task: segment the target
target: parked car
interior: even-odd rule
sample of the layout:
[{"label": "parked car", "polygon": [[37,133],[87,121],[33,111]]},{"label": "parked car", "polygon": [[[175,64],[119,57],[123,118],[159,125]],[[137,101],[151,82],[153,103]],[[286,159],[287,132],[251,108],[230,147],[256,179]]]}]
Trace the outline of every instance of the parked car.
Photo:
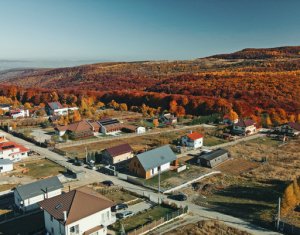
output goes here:
[{"label": "parked car", "polygon": [[114,184],[113,182],[109,180],[106,180],[101,183],[103,184],[110,187],[111,186],[115,185]]},{"label": "parked car", "polygon": [[118,203],[120,204],[116,204],[116,205],[112,207],[112,211],[116,211],[124,209],[127,209],[128,207],[128,205],[124,203]]},{"label": "parked car", "polygon": [[135,214],[131,211],[125,211],[123,212],[117,213],[116,216],[118,219],[121,219],[129,217]]},{"label": "parked car", "polygon": [[173,195],[169,195],[168,198],[173,200],[180,201],[186,201],[187,200],[187,196],[183,194],[175,194]]}]

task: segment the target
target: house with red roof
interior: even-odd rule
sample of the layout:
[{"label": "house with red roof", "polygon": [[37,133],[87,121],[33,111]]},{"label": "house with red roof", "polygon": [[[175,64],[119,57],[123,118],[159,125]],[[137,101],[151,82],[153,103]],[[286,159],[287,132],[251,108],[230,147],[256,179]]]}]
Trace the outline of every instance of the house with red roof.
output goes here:
[{"label": "house with red roof", "polygon": [[120,163],[124,164],[126,162],[133,158],[133,150],[129,144],[125,143],[126,144],[123,144],[111,147],[104,150],[102,155],[103,157],[103,161],[107,164],[112,165],[116,165]]},{"label": "house with red roof", "polygon": [[181,140],[183,146],[190,147],[195,149],[200,148],[203,146],[203,135],[197,132],[192,132],[182,137]]},{"label": "house with red roof", "polygon": [[5,142],[1,142],[0,145],[0,159],[8,159],[14,162],[22,160],[24,158],[28,157],[28,155],[29,149],[28,149],[21,145],[11,141],[7,141]]},{"label": "house with red roof", "polygon": [[253,120],[249,119],[245,120],[241,119],[236,123],[234,123],[233,128],[233,133],[235,134],[246,135],[250,135],[255,133],[257,129],[256,126],[256,124]]}]

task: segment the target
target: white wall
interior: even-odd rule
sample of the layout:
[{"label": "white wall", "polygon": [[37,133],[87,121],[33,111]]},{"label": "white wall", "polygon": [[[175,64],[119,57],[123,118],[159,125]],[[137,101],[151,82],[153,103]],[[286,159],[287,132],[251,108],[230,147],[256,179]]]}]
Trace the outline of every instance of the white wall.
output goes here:
[{"label": "white wall", "polygon": [[[170,162],[169,162],[167,163],[166,163],[160,166],[161,172],[169,170],[170,166]],[[150,170],[150,175],[153,176],[157,174],[158,174],[158,167],[156,167]]]},{"label": "white wall", "polygon": [[0,173],[8,172],[13,170],[13,164],[2,164],[4,165],[0,165]]},{"label": "white wall", "polygon": [[145,127],[137,127],[136,132],[137,134],[141,134],[146,132],[146,131]]},{"label": "white wall", "polygon": [[60,222],[53,218],[51,222],[51,216],[48,212],[44,210],[44,221],[46,230],[50,233],[52,233],[52,227],[53,229],[53,234],[56,235],[62,235],[66,234],[65,231],[65,226],[60,223]]},{"label": "white wall", "polygon": [[28,157],[28,153],[27,152],[19,153],[20,149],[18,148],[14,148],[12,149],[11,149],[0,151],[0,158],[12,160],[14,162],[22,160],[23,158],[27,158]]},{"label": "white wall", "polygon": [[46,193],[48,194],[41,194],[37,196],[30,198],[24,200],[23,203],[21,198],[16,189],[14,192],[14,194],[15,204],[24,211],[29,211],[38,208],[38,207],[37,203],[44,200],[46,198],[50,198],[61,194],[61,189],[58,189],[53,191]]},{"label": "white wall", "polygon": [[203,146],[203,138],[196,139],[195,141],[194,141],[190,139],[186,136],[182,137],[181,141],[182,143],[182,145],[184,145],[188,147],[197,148],[199,148]]}]

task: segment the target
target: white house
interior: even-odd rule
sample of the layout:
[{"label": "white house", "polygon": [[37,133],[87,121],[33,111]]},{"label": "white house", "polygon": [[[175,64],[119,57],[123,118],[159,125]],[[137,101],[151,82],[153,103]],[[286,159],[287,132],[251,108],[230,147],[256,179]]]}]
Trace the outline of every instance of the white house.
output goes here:
[{"label": "white house", "polygon": [[102,119],[97,122],[99,123],[101,127],[100,129],[101,133],[106,134],[113,134],[121,132],[124,127],[124,124],[122,123],[120,123],[120,121],[116,119],[106,118]]},{"label": "white house", "polygon": [[68,115],[69,111],[73,111],[78,110],[78,107],[63,107],[61,103],[59,102],[48,102],[45,107],[45,110],[48,115],[57,116],[61,116]]},{"label": "white house", "polygon": [[8,172],[13,170],[13,162],[11,160],[7,159],[0,159],[0,173]]},{"label": "white house", "polygon": [[182,137],[181,140],[183,146],[190,147],[195,149],[199,148],[203,146],[203,135],[197,132],[191,132],[191,133],[187,135]]},{"label": "white house", "polygon": [[23,158],[27,158],[28,156],[29,149],[28,149],[21,145],[11,141],[8,141],[4,142],[0,142],[0,159],[8,159],[13,161],[14,162],[22,160]]},{"label": "white house", "polygon": [[29,110],[20,109],[16,109],[14,110],[10,110],[9,112],[9,116],[13,118],[13,119],[20,118],[29,117]]},{"label": "white house", "polygon": [[240,120],[236,123],[234,123],[233,128],[233,132],[237,134],[248,135],[254,134],[256,131],[256,124],[253,120],[249,119],[247,120]]},{"label": "white house", "polygon": [[24,185],[19,186],[15,188],[14,193],[14,200],[17,207],[23,211],[28,211],[33,210],[39,208],[39,206],[37,203],[42,201],[47,198],[51,198],[53,197],[61,194],[63,186],[59,180],[57,176],[49,178],[48,178],[38,181]]},{"label": "white house", "polygon": [[114,204],[113,202],[90,188],[86,187],[82,187],[49,199],[46,199],[38,204],[44,211],[44,219],[46,231],[52,235],[107,235],[107,226],[114,223],[116,219],[111,212],[111,208]]}]

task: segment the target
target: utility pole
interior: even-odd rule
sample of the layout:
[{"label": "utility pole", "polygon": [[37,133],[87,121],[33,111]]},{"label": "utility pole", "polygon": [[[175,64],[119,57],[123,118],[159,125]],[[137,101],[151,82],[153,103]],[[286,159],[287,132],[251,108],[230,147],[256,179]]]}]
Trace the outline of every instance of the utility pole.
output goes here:
[{"label": "utility pole", "polygon": [[161,191],[160,186],[160,174],[161,168],[159,165],[158,170],[158,204],[160,204],[160,189]]},{"label": "utility pole", "polygon": [[85,145],[86,158],[86,162],[88,165],[88,160],[87,147]]},{"label": "utility pole", "polygon": [[279,197],[278,203],[278,207],[277,222],[277,227],[276,225],[278,231],[279,229],[280,221],[281,207],[281,198]]}]

